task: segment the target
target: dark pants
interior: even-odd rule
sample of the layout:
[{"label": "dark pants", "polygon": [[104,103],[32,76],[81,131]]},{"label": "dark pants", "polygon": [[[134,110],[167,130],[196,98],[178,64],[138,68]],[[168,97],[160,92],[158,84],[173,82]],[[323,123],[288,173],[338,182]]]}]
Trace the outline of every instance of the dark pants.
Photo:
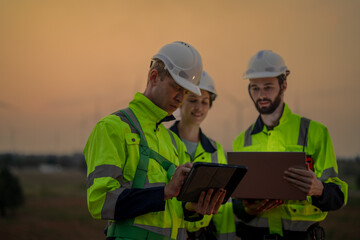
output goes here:
[{"label": "dark pants", "polygon": [[325,240],[325,234],[323,228],[317,224],[312,225],[306,232],[288,231],[283,231],[283,238],[279,235],[275,234],[269,234],[269,228],[259,228],[248,226],[242,223],[238,223],[236,228],[237,236],[241,238],[241,240]]}]

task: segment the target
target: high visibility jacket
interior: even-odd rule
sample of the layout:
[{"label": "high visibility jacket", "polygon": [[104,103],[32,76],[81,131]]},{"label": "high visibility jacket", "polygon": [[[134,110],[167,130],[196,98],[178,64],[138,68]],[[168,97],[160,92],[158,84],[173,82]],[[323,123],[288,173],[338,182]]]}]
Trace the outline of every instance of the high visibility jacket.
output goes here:
[{"label": "high visibility jacket", "polygon": [[[217,239],[236,239],[236,232],[234,215],[233,210],[232,202],[231,197],[228,202],[220,206],[217,214],[213,215],[205,215],[202,220],[193,222],[185,221],[185,225],[188,232],[194,232],[199,230],[204,227],[208,226],[211,220],[212,220],[216,229],[216,233]],[[194,162],[204,162],[215,163],[228,164],[224,153],[223,148],[219,143],[211,139],[204,135],[200,128],[200,141],[196,149],[195,154],[193,159],[191,159],[190,154],[187,153],[189,161]],[[169,129],[175,132],[179,137],[178,126],[177,128],[178,122],[177,122]]]},{"label": "high visibility jacket", "polygon": [[[135,237],[138,239],[150,239],[151,232],[162,236],[166,239],[182,239],[187,235],[184,226],[182,204],[174,198],[164,201],[164,187],[169,181],[168,173],[159,163],[150,156],[144,185],[144,189],[136,189],[132,188],[140,157],[139,150],[140,137],[138,133],[134,132],[131,126],[116,115],[112,114],[100,120],[92,131],[84,150],[87,167],[87,198],[88,208],[92,216],[97,219],[111,220],[111,226],[122,221],[147,231],[140,231],[144,235]],[[134,114],[141,127],[149,148],[158,153],[176,166],[182,164],[179,159],[185,159],[184,145],[176,135],[170,136],[168,131],[161,123],[168,113],[158,107],[142,94],[136,93],[134,99],[130,102],[129,107]],[[131,235],[122,234],[121,231],[112,231],[117,239],[131,239]]]},{"label": "high visibility jacket", "polygon": [[[338,169],[335,155],[331,139],[328,131],[326,127],[318,122],[307,119],[292,113],[288,106],[284,103],[284,109],[278,125],[269,131],[259,116],[256,122],[238,136],[233,143],[233,151],[269,151],[300,152],[305,151],[308,159],[310,159],[310,164],[318,179],[324,183],[324,192],[322,198],[309,197],[304,201],[286,201],[286,203],[278,207],[265,212],[259,215],[248,222],[243,223],[255,227],[269,228],[271,234],[276,233],[282,235],[284,230],[297,231],[306,231],[310,225],[325,219],[328,210],[334,210],[339,208],[347,202],[347,184],[337,177]],[[337,198],[337,204],[330,204]]]}]

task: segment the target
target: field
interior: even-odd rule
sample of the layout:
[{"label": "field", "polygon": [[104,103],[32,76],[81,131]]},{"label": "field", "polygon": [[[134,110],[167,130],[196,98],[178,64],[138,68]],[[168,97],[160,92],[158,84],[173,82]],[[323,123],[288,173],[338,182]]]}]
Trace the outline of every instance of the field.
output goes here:
[{"label": "field", "polygon": [[[106,222],[99,220],[93,220],[87,211],[86,200],[86,178],[85,174],[79,171],[72,170],[46,174],[33,170],[12,171],[20,180],[25,193],[26,201],[23,207],[16,211],[13,216],[6,218],[0,219],[0,239],[9,240],[41,240],[49,239],[56,240],[61,239],[72,240],[87,239],[85,240],[105,239],[103,232]],[[326,230],[326,239],[333,239],[350,240],[360,239],[360,196],[359,191],[351,190],[348,205],[344,208],[338,211],[330,213],[323,224]]]},{"label": "field", "polygon": [[33,240],[51,239],[55,240],[59,239],[74,240],[85,239],[89,240],[96,239],[104,239],[103,229],[107,222],[93,220],[88,212],[86,202],[86,189],[85,184],[86,178],[85,174],[78,171],[69,171],[47,174],[43,174],[36,171],[24,170],[26,171],[18,171],[14,172],[20,179],[24,190],[26,201],[24,206],[16,212],[15,216],[5,219],[0,219],[0,239],[9,240],[20,240],[24,239]]}]

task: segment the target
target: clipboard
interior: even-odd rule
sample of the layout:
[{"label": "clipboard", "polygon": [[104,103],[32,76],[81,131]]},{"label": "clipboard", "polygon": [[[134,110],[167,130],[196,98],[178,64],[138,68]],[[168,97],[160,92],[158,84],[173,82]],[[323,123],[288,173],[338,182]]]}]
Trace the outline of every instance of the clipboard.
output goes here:
[{"label": "clipboard", "polygon": [[269,199],[292,200],[306,200],[306,194],[293,186],[284,179],[283,176],[284,171],[291,167],[303,169],[306,169],[306,157],[305,152],[228,152],[228,160],[229,164],[238,165],[243,165],[248,167],[248,172],[244,178],[233,192],[232,197],[246,199]]},{"label": "clipboard", "polygon": [[222,188],[226,189],[226,195],[224,199],[223,203],[226,203],[239,183],[247,172],[247,168],[244,166],[222,164],[210,163],[199,162],[195,162],[186,179],[183,185],[177,198],[179,201],[190,202],[197,202],[199,198],[202,191],[206,192],[210,189],[214,189],[214,195],[218,189]]}]

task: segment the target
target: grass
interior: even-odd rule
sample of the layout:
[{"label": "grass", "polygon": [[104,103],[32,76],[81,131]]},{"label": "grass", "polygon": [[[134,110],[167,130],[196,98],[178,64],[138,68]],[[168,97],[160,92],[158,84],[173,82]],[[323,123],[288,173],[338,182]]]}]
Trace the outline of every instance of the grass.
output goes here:
[{"label": "grass", "polygon": [[104,239],[103,229],[107,222],[99,220],[93,220],[88,212],[86,202],[86,178],[85,174],[75,171],[69,171],[50,174],[43,174],[36,171],[27,171],[15,172],[22,184],[25,196],[25,203],[23,207],[18,210],[14,216],[0,220],[0,233],[1,239],[13,240],[30,239],[38,240],[47,239],[63,239],[72,240],[85,239],[89,240],[96,239]]},{"label": "grass", "polygon": [[326,239],[331,239],[335,240],[339,239],[344,240],[356,240],[360,239],[360,192],[356,191],[350,191],[347,206],[337,211],[330,212],[322,225],[324,226],[326,233]]},{"label": "grass", "polygon": [[[0,220],[0,239],[13,240],[44,240],[50,239],[55,240],[59,239],[74,240],[84,239],[89,240],[105,239],[103,232],[106,222],[99,220],[93,220],[88,212],[86,202],[86,177],[84,173],[77,171],[67,171],[48,174],[44,174],[37,171],[22,170],[13,172],[19,177],[26,198],[24,206],[19,209],[14,216]],[[329,213],[327,218],[322,224],[326,231],[326,240],[332,239],[351,240],[360,239],[360,192],[355,190],[351,190],[349,196],[348,205],[340,210]]]}]

